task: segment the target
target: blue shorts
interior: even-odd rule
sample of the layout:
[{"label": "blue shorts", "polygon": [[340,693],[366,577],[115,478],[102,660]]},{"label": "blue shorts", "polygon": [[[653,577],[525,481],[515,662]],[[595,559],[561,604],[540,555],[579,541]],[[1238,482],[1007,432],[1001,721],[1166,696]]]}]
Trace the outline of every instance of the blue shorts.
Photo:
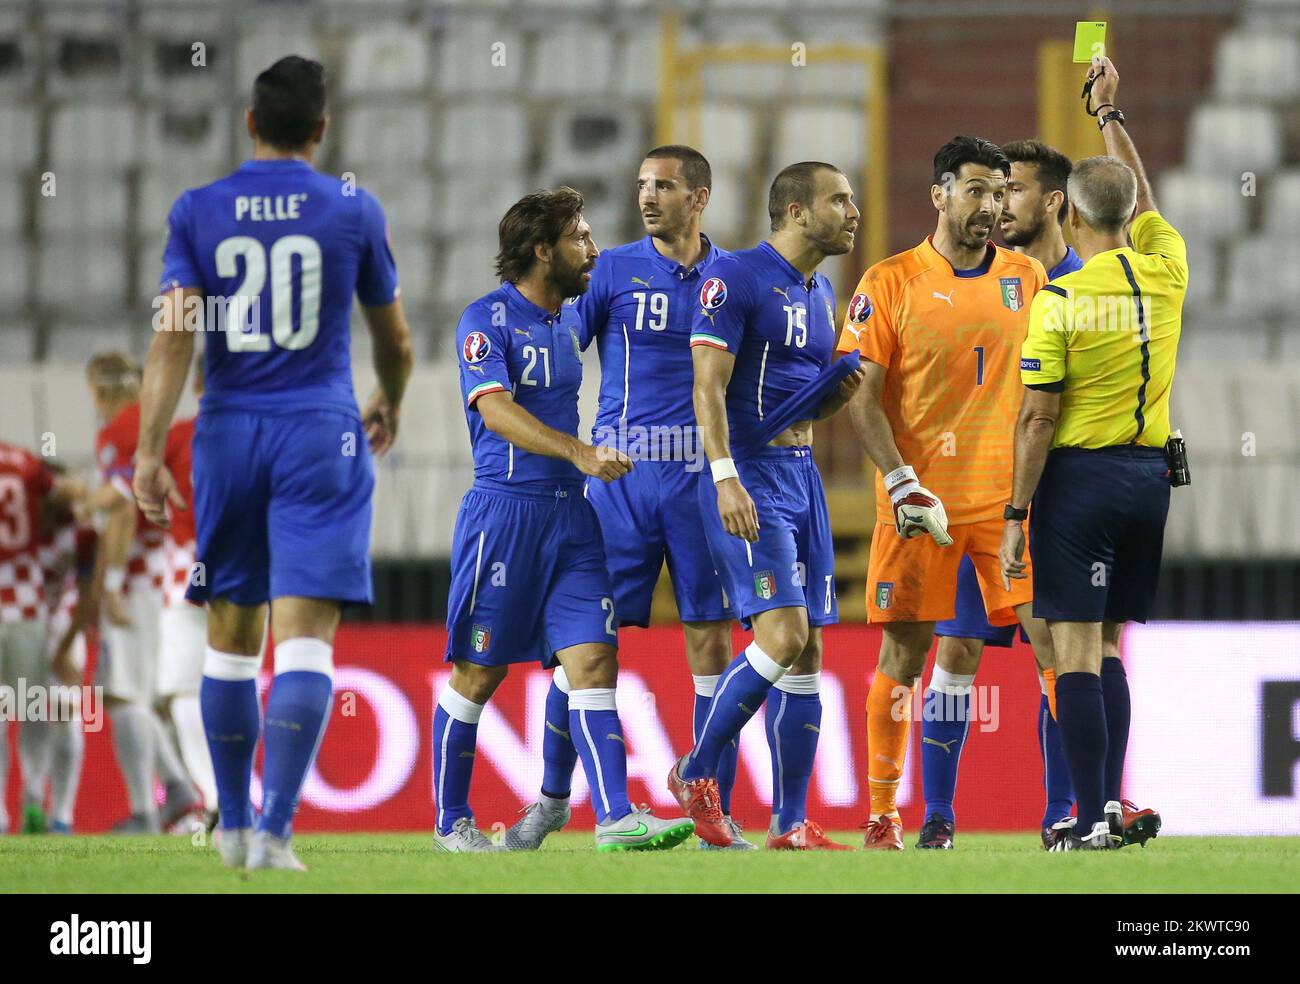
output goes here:
[{"label": "blue shorts", "polygon": [[223,411],[200,413],[195,425],[192,466],[196,528],[196,561],[202,564],[202,577],[192,578],[185,597],[199,604],[220,597],[242,606],[254,606],[278,597],[295,596],[368,604],[373,601],[369,548],[374,470],[364,430],[357,416],[328,408],[282,414]]},{"label": "blue shorts", "polygon": [[1057,448],[1049,453],[1030,514],[1029,544],[1034,563],[1034,615],[1049,620],[1096,622],[1145,621],[1156,593],[1171,489],[1163,449],[1125,446],[1101,449]]},{"label": "blue shorts", "polygon": [[464,660],[489,667],[538,660],[547,668],[556,664],[555,652],[583,643],[617,644],[617,622],[598,521],[579,484],[530,490],[479,479],[461,501],[453,535],[446,661]]},{"label": "blue shorts", "polygon": [[631,473],[611,483],[589,478],[585,495],[599,518],[620,625],[648,626],[652,596],[662,566],[666,558],[681,622],[727,621],[734,618],[705,539],[696,490],[701,473],[688,470],[683,462],[637,460]]},{"label": "blue shorts", "polygon": [[[993,626],[989,622],[974,563],[968,555],[962,558],[958,571],[954,618],[936,622],[935,634],[941,636],[982,640],[986,645],[1008,648],[1014,644],[1017,625]],[[1028,638],[1020,627],[1021,640],[1027,642]]]},{"label": "blue shorts", "polygon": [[752,615],[782,607],[806,607],[810,626],[819,626],[838,622],[838,610],[834,576],[834,556],[829,516],[820,476],[809,447],[767,447],[751,457],[736,462],[740,480],[755,503],[759,522],[759,539],[752,544],[726,533],[718,513],[714,483],[703,479],[698,486],[698,503],[710,551],[733,605],[747,629]]}]

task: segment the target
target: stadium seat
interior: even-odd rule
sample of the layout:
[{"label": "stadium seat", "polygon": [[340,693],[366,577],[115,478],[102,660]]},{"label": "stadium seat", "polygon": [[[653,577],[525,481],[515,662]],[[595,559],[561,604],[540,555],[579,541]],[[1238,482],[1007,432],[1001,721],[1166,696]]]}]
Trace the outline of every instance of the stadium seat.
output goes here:
[{"label": "stadium seat", "polygon": [[118,171],[96,171],[79,168],[60,170],[57,174],[56,194],[51,196],[36,195],[35,217],[38,234],[42,236],[75,235],[84,231],[116,235],[126,231],[128,220],[128,185],[125,173]]},{"label": "stadium seat", "polygon": [[493,170],[449,171],[431,183],[437,204],[430,229],[439,234],[459,237],[470,231],[485,232],[494,228],[509,207],[533,187],[522,170],[497,171]]},{"label": "stadium seat", "polygon": [[29,253],[25,243],[20,240],[0,240],[0,307],[8,315],[25,308],[28,297],[30,274]]},{"label": "stadium seat", "polygon": [[0,234],[11,237],[16,236],[21,237],[21,231],[25,220],[27,185],[17,174],[0,172]]},{"label": "stadium seat", "polygon": [[39,48],[34,36],[25,29],[26,25],[22,11],[10,9],[0,13],[0,50],[4,54],[0,59],[0,91],[6,98],[30,91],[35,83]]},{"label": "stadium seat", "polygon": [[433,288],[433,251],[426,236],[420,235],[398,238],[395,234],[392,238],[392,248],[398,271],[403,305],[407,308],[422,306],[430,301]]},{"label": "stadium seat", "polygon": [[149,109],[144,116],[144,140],[142,160],[156,165],[180,168],[199,168],[217,170],[228,162],[230,147],[229,141],[230,113],[225,106],[198,103],[189,105],[177,104],[159,106]]},{"label": "stadium seat", "polygon": [[1245,327],[1211,321],[1200,324],[1198,330],[1184,331],[1180,339],[1179,352],[1179,365],[1189,364],[1199,367],[1209,367],[1240,362],[1254,363],[1263,361],[1269,357],[1271,336],[1263,325],[1255,324]]},{"label": "stadium seat", "polygon": [[[757,152],[757,130],[753,112],[736,102],[704,102],[699,108],[699,136],[694,144],[709,160],[713,167],[753,168]],[[689,121],[690,114],[683,111],[680,116],[683,125]],[[678,134],[684,137],[686,132]]]},{"label": "stadium seat", "polygon": [[74,469],[94,465],[95,412],[84,374],[86,364],[92,354],[112,348],[112,340],[86,337],[83,342],[88,346],[81,353],[61,362],[48,362],[42,365],[32,382],[39,412],[37,422],[40,431],[53,434],[56,441],[56,456]]},{"label": "stadium seat", "polygon": [[1273,110],[1262,106],[1213,104],[1199,107],[1192,113],[1188,133],[1188,161],[1194,171],[1233,175],[1239,178],[1243,172],[1266,174],[1276,169],[1282,159],[1282,134],[1278,118]]},{"label": "stadium seat", "polygon": [[440,271],[436,279],[436,302],[462,309],[472,300],[499,285],[493,269],[498,246],[495,236],[486,236],[482,230],[470,229],[465,236],[454,240],[455,248],[444,251]]},{"label": "stadium seat", "polygon": [[536,95],[550,97],[574,97],[606,92],[610,86],[614,52],[613,39],[607,31],[594,31],[586,24],[570,22],[570,25],[541,35],[537,40],[532,61],[533,70],[527,91]]},{"label": "stadium seat", "polygon": [[660,55],[660,24],[656,17],[646,17],[634,20],[621,19],[622,30],[616,42],[615,70],[611,89],[622,96],[644,100],[647,108],[651,108],[651,101],[656,97],[659,83]]},{"label": "stadium seat", "polygon": [[[0,393],[4,394],[4,414],[0,416],[0,441],[12,442],[30,448],[37,447],[43,428],[37,418],[35,396],[33,386],[34,374],[30,367],[16,365],[6,358],[0,365]],[[25,331],[30,340],[30,326],[7,324],[0,326],[0,351],[7,352],[7,345]]]},{"label": "stadium seat", "polygon": [[776,166],[807,160],[824,160],[839,166],[855,182],[855,176],[860,173],[865,154],[867,134],[863,132],[864,120],[862,113],[846,106],[840,107],[823,103],[789,103],[779,111],[774,156]]},{"label": "stadium seat", "polygon": [[860,61],[827,61],[816,56],[816,47],[834,44],[883,45],[884,41],[882,30],[874,17],[864,13],[828,13],[822,17],[810,14],[799,19],[794,37],[806,44],[811,53],[804,64],[791,74],[791,94],[798,98],[809,99],[818,97],[841,100],[850,92],[855,97],[869,91],[870,77],[866,66]]},{"label": "stadium seat", "polygon": [[[145,4],[141,10],[136,44],[140,52],[141,84],[144,92],[153,97],[219,100],[227,93],[227,82],[234,54],[234,44],[226,32],[227,20],[218,9],[189,9],[179,19],[175,9],[152,9]],[[245,92],[252,84],[252,78],[240,81],[240,89]]]},{"label": "stadium seat", "polygon": [[1253,30],[1228,34],[1219,40],[1215,66],[1216,93],[1225,99],[1260,100],[1281,100],[1300,95],[1300,38],[1280,32],[1265,33]]},{"label": "stadium seat", "polygon": [[77,237],[62,237],[42,243],[39,261],[37,296],[43,306],[88,317],[94,309],[101,307],[115,308],[124,303],[127,291],[127,256],[120,240],[81,236]]},{"label": "stadium seat", "polygon": [[89,167],[100,168],[128,167],[138,161],[140,145],[139,121],[136,107],[120,102],[80,102],[64,104],[52,112],[50,147],[50,159],[56,173],[63,168]]},{"label": "stadium seat", "polygon": [[644,115],[634,108],[624,105],[606,103],[599,106],[568,105],[552,113],[547,130],[547,149],[545,155],[548,168],[560,170],[604,170],[613,174],[626,173],[630,189],[633,178],[632,170],[639,163],[647,145],[649,133],[648,121]]},{"label": "stadium seat", "polygon": [[[1190,446],[1194,445],[1198,452],[1212,456],[1241,455],[1241,432],[1237,427],[1237,402],[1230,374],[1224,372],[1222,366],[1214,364],[1192,364],[1178,366],[1171,393],[1170,416],[1171,426],[1181,429]],[[1190,340],[1185,333],[1180,348]]]},{"label": "stadium seat", "polygon": [[[6,322],[0,325],[0,364],[15,365],[32,362],[36,356],[36,345],[35,334],[31,325],[24,322]],[[11,394],[5,391],[5,415],[9,412]]]},{"label": "stadium seat", "polygon": [[488,16],[454,16],[447,21],[447,27],[436,43],[437,91],[455,102],[459,96],[510,93],[521,87],[525,51],[521,34],[502,23],[501,19]]},{"label": "stadium seat", "polygon": [[1278,334],[1278,344],[1276,355],[1279,364],[1288,365],[1300,365],[1300,324],[1293,322],[1282,327]]},{"label": "stadium seat", "polygon": [[1279,172],[1270,179],[1263,191],[1263,218],[1265,231],[1279,235],[1294,235],[1296,229],[1300,227],[1300,169],[1292,169]]},{"label": "stadium seat", "polygon": [[1294,274],[1300,266],[1300,244],[1292,237],[1277,237],[1261,235],[1241,240],[1230,252],[1226,288],[1227,302],[1235,317],[1242,317],[1254,314],[1295,310],[1300,304],[1300,280]]},{"label": "stadium seat", "polygon": [[1165,172],[1157,181],[1157,198],[1161,213],[1185,238],[1212,241],[1240,236],[1246,229],[1248,221],[1247,202],[1239,176],[1202,173],[1182,169]]},{"label": "stadium seat", "polygon": [[167,226],[167,220],[172,206],[183,191],[203,185],[221,176],[221,169],[174,169],[165,167],[160,169],[149,169],[141,171],[137,187],[138,191],[135,215],[135,228],[138,236],[156,238]]},{"label": "stadium seat", "polygon": [[395,103],[390,101],[367,103],[353,102],[339,122],[341,133],[341,169],[357,172],[359,182],[364,186],[366,170],[371,167],[421,164],[429,160],[432,144],[432,112],[426,100]]},{"label": "stadium seat", "polygon": [[282,57],[292,54],[310,58],[319,58],[321,54],[312,30],[305,22],[295,18],[279,18],[256,15],[257,11],[250,11],[254,16],[244,22],[236,53],[236,78],[240,81],[241,90],[250,89],[256,76]]},{"label": "stadium seat", "polygon": [[1222,281],[1220,259],[1223,249],[1214,243],[1187,238],[1186,243],[1188,252],[1189,280],[1184,306],[1184,318],[1193,319],[1207,310],[1215,311],[1222,308],[1224,300],[1219,291],[1219,286]]},{"label": "stadium seat", "polygon": [[725,99],[751,99],[760,94],[767,100],[788,94],[795,73],[784,53],[789,51],[793,38],[781,19],[763,11],[750,12],[735,10],[727,13],[712,14],[704,19],[699,36],[702,43],[723,45],[729,47],[752,45],[768,48],[781,49],[783,57],[779,60],[728,61],[706,62],[701,69],[702,87],[711,97]]},{"label": "stadium seat", "polygon": [[0,105],[0,165],[9,168],[28,168],[35,163],[37,148],[37,121],[34,109],[24,106]]},{"label": "stadium seat", "polygon": [[117,91],[124,91],[129,84],[130,66],[129,44],[121,31],[121,19],[108,13],[90,9],[50,12],[46,24],[47,48],[45,83],[51,93],[62,96],[79,96],[93,93],[99,99]]},{"label": "stadium seat", "polygon": [[389,23],[361,30],[349,38],[344,52],[342,79],[343,89],[350,93],[397,92],[423,93],[427,91],[429,82],[430,39],[425,27],[409,23]]},{"label": "stadium seat", "polygon": [[138,359],[142,356],[148,344],[149,332],[147,323],[134,329],[126,322],[105,322],[97,321],[89,324],[78,321],[56,323],[50,326],[46,336],[46,359],[51,362],[83,366],[93,353],[110,350],[122,351]]},{"label": "stadium seat", "polygon": [[444,169],[489,167],[496,168],[522,167],[528,155],[527,116],[525,108],[516,101],[459,102],[449,107],[442,119],[442,129],[437,145],[438,164]]},{"label": "stadium seat", "polygon": [[[708,204],[703,217],[703,229],[720,246],[731,249],[748,247],[758,226],[759,212],[754,207],[753,185],[748,170],[735,167],[719,167],[715,165],[713,169],[713,186]],[[766,219],[765,208],[761,218]]]},{"label": "stadium seat", "polygon": [[384,210],[389,228],[397,235],[426,234],[435,229],[438,216],[436,182],[420,169],[400,168],[368,169],[358,176],[359,185],[378,199]]},{"label": "stadium seat", "polygon": [[1255,438],[1255,458],[1279,461],[1295,461],[1300,447],[1297,442],[1296,420],[1300,420],[1300,408],[1295,401],[1296,375],[1293,368],[1281,366],[1274,359],[1270,365],[1261,359],[1245,373],[1237,372],[1239,383],[1237,390],[1239,415],[1236,422],[1242,434],[1251,433]]}]

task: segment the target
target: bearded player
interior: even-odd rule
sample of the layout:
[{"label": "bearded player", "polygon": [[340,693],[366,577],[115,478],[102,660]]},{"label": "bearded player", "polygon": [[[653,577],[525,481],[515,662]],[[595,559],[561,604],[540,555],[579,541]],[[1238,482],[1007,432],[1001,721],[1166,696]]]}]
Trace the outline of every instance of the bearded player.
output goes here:
[{"label": "bearded player", "polygon": [[835,334],[833,287],[816,269],[826,257],[850,252],[860,217],[847,177],[832,164],[805,162],[786,167],[772,182],[768,205],[772,236],[754,248],[717,260],[702,287],[691,333],[696,418],[712,474],[698,484],[699,503],[710,551],[738,615],[754,632],[754,641],[726,667],[694,746],[670,771],[667,784],[704,839],[724,847],[731,837],[720,808],[717,778],[722,753],[760,706],[766,705],[766,722],[775,760],[772,819],[766,843],[769,849],[843,850],[806,816],[807,793],[814,765],[820,719],[821,626],[838,621],[829,517],[811,446],[811,419],[828,417],[844,406],[863,378],[858,368],[830,396],[769,439],[759,437],[765,417],[817,379],[830,366]]},{"label": "bearded player", "polygon": [[[1039,261],[992,244],[989,238],[1002,212],[1011,165],[1005,154],[988,141],[963,135],[948,143],[935,154],[931,198],[938,215],[935,233],[913,249],[880,262],[863,274],[840,340],[840,349],[861,351],[867,377],[850,409],[856,432],[879,472],[867,594],[868,621],[883,625],[883,641],[867,704],[870,811],[865,842],[867,849],[904,849],[896,798],[907,749],[912,691],[923,671],[937,621],[953,617],[960,561],[971,557],[989,622],[1001,626],[1020,621],[1038,651],[1051,652],[1046,625],[1031,616],[1031,591],[1022,580],[1005,589],[998,564],[1004,508],[1009,503],[1011,439],[1018,410],[1019,346],[1026,332],[1030,300],[1047,280]],[[936,668],[931,684],[956,718],[958,701],[968,707],[973,674],[960,676]]]}]

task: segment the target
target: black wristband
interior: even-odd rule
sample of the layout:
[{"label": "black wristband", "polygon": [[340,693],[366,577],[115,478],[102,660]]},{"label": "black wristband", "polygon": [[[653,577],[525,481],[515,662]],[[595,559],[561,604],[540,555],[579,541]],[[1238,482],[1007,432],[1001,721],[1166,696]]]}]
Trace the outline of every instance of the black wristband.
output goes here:
[{"label": "black wristband", "polygon": [[1125,125],[1125,115],[1121,110],[1113,108],[1109,112],[1099,116],[1098,123],[1099,130],[1104,128],[1109,122],[1114,121]]},{"label": "black wristband", "polygon": [[1028,509],[1017,509],[1008,503],[1004,509],[1004,520],[1022,522],[1028,518]]}]

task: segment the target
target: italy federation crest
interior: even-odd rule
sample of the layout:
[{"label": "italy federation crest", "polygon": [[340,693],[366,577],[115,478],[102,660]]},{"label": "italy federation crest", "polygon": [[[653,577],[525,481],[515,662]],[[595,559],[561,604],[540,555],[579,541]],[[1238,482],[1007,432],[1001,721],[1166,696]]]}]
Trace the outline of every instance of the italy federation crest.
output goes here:
[{"label": "italy federation crest", "polygon": [[481,654],[486,652],[489,648],[491,636],[491,632],[490,628],[482,625],[473,625],[471,632],[471,644],[474,651]]},{"label": "italy federation crest", "polygon": [[894,587],[894,582],[877,582],[876,587],[875,603],[877,608],[883,611],[888,609],[892,602],[892,595]]},{"label": "italy federation crest", "polygon": [[774,596],[776,589],[775,580],[773,572],[769,570],[765,571],[757,572],[754,577],[755,594],[762,600],[769,600]]},{"label": "italy federation crest", "polygon": [[1013,312],[1019,311],[1024,306],[1024,296],[1021,279],[1017,278],[1000,278],[1001,293],[1004,306]]}]

